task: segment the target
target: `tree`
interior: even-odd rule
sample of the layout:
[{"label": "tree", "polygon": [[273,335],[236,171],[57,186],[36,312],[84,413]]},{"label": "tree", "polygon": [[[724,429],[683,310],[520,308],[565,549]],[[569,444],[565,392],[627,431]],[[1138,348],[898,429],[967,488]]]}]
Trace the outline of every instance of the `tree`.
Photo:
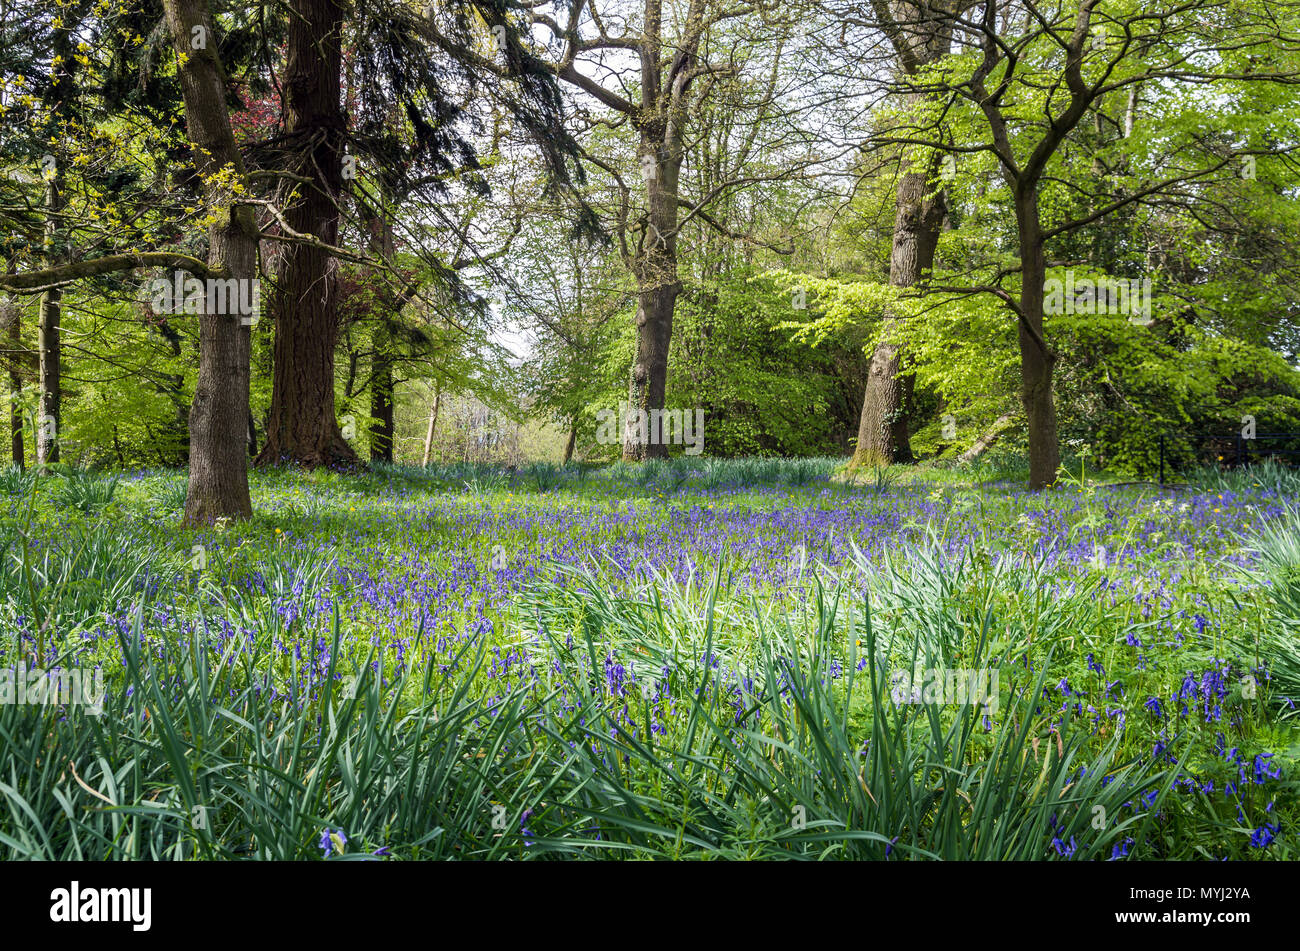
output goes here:
[{"label": "tree", "polygon": [[[507,15],[509,4],[479,0],[430,5],[420,14],[393,0],[379,0],[349,8],[338,0],[292,0],[284,88],[284,134],[263,150],[280,156],[281,180],[292,183],[287,212],[276,220],[288,247],[278,269],[273,307],[276,323],[273,395],[266,445],[258,457],[259,464],[354,465],[359,461],[339,431],[334,406],[334,347],[338,333],[337,248],[344,187],[368,165],[392,193],[440,192],[444,180],[460,166],[474,168],[479,164],[474,142],[461,136],[465,119],[486,107],[519,124],[545,157],[553,185],[568,184],[568,162],[577,150],[562,128],[561,102],[553,79],[518,39],[519,21]],[[342,107],[344,42],[349,37],[358,61],[356,98],[363,113],[353,129],[348,127]],[[488,35],[506,57],[503,70],[483,72],[484,58],[475,47]],[[494,74],[502,81],[483,91],[481,79]]]},{"label": "tree", "polygon": [[[39,403],[35,442],[36,461],[38,465],[57,462],[59,457],[57,433],[61,414],[61,365],[60,326],[62,287],[55,285],[47,288],[40,298],[38,323],[39,383]],[[72,106],[72,47],[70,36],[74,24],[62,21],[53,31],[52,72],[54,79],[49,88],[52,125],[59,123],[66,125]],[[50,268],[61,263],[62,255],[59,219],[64,205],[65,176],[62,149],[55,145],[57,154],[48,156],[45,166],[45,262]],[[51,138],[62,139],[62,129]]]},{"label": "tree", "polygon": [[[1044,190],[1052,188],[1091,190],[1084,178],[1063,182],[1056,178],[1062,151],[1083,120],[1110,95],[1151,84],[1223,89],[1243,83],[1296,83],[1297,71],[1279,58],[1278,19],[1252,3],[1176,2],[1154,12],[1148,4],[1105,4],[1088,0],[1050,9],[1031,0],[983,0],[969,10],[949,13],[960,51],[915,77],[901,76],[891,87],[905,95],[928,96],[945,119],[931,127],[876,137],[876,145],[933,148],[958,159],[991,155],[1006,186],[1015,226],[1014,264],[1006,265],[1003,250],[979,267],[977,279],[930,287],[933,292],[992,295],[1000,299],[1016,318],[1020,358],[1021,400],[1028,427],[1031,488],[1042,488],[1055,482],[1060,456],[1052,376],[1060,355],[1048,341],[1044,318],[1049,244],[1133,204],[1166,200],[1190,182],[1234,171],[1241,155],[1260,150],[1247,148],[1225,156],[1206,151],[1198,129],[1173,129],[1179,164],[1147,181],[1130,183],[1122,195],[1096,191],[1084,212],[1045,221]],[[1052,216],[1062,204],[1054,201],[1045,211]]]},{"label": "tree", "polygon": [[[256,281],[259,232],[251,206],[240,199],[248,187],[243,157],[235,141],[226,100],[226,84],[207,0],[164,0],[166,20],[178,61],[188,134],[211,222],[208,233],[207,269],[232,280],[250,282]],[[184,519],[188,525],[212,524],[218,518],[251,516],[245,449],[249,415],[250,329],[237,312],[211,312],[206,301],[200,317],[200,366],[190,417],[190,467]]]},{"label": "tree", "polygon": [[[67,146],[72,130],[78,61],[72,41],[73,34],[81,26],[89,3],[66,4],[51,23],[49,80],[44,89],[47,120],[44,139],[50,151],[42,156],[41,167],[44,184],[44,261],[49,268],[63,262],[67,251],[63,222],[65,201]],[[60,322],[62,311],[62,286],[54,285],[43,290],[38,309],[38,404],[35,449],[37,465],[59,461],[58,432],[61,424],[62,382],[62,352],[60,338]]]},{"label": "tree", "polygon": [[[928,150],[919,159],[904,154],[896,191],[896,209],[889,269],[889,285],[899,288],[912,288],[930,273],[947,208],[943,188],[935,185],[940,153]],[[852,467],[911,460],[912,456],[904,407],[906,394],[911,388],[912,374],[902,375],[903,353],[896,339],[902,322],[896,317],[885,320],[870,361]],[[924,69],[950,54],[957,4],[935,0],[872,0],[873,25],[884,33],[892,49],[896,68],[909,77],[917,77]],[[913,89],[906,97],[913,113],[910,122],[925,122],[926,91]]]},{"label": "tree", "polygon": [[[77,281],[112,276],[138,268],[161,266],[187,269],[194,277],[252,282],[256,275],[257,230],[251,209],[240,203],[246,188],[242,160],[230,129],[225,72],[216,52],[216,36],[205,0],[167,0],[163,8],[177,62],[190,142],[200,177],[209,226],[207,261],[180,250],[139,250],[134,247],[77,260],[45,261],[45,267],[0,275],[0,288],[23,293],[60,289]],[[244,517],[252,512],[242,449],[248,411],[248,333],[237,314],[210,313],[205,299],[200,319],[199,375],[191,415],[191,466],[184,519],[191,524],[207,524],[220,517]],[[103,233],[93,244],[132,243],[131,228],[120,234]]]},{"label": "tree", "polygon": [[[0,328],[6,332],[6,346],[3,364],[7,367],[9,394],[9,406],[11,441],[11,461],[14,466],[21,469],[25,466],[22,407],[22,365],[26,352],[21,339],[22,307],[16,295],[4,292],[0,297]],[[12,271],[15,265],[10,261],[7,269]]]},{"label": "tree", "polygon": [[282,99],[284,136],[277,144],[283,181],[292,183],[280,227],[286,241],[278,257],[269,310],[275,321],[273,388],[266,440],[257,460],[260,465],[288,462],[305,466],[354,466],[359,460],[342,435],[335,416],[334,357],[338,323],[337,267],[330,250],[338,240],[346,131],[342,106],[342,48],[346,9],[341,0],[290,0]]},{"label": "tree", "polygon": [[[631,191],[619,169],[617,158],[586,152],[585,158],[615,179],[623,197],[614,228],[622,259],[636,282],[636,342],[629,375],[628,411],[632,416],[664,410],[675,303],[682,288],[679,272],[679,237],[684,224],[697,218],[721,228],[707,211],[714,199],[755,182],[752,178],[721,182],[708,194],[689,197],[681,189],[682,168],[690,139],[705,104],[725,85],[738,79],[737,50],[772,40],[771,36],[717,37],[716,56],[710,56],[709,38],[733,22],[753,20],[789,27],[789,22],[771,18],[780,5],[762,2],[721,3],[714,0],[689,0],[674,18],[661,0],[647,0],[639,25],[592,0],[574,0],[566,18],[535,11],[531,20],[538,29],[547,30],[560,51],[552,66],[556,75],[615,114],[615,120],[593,120],[593,124],[630,125],[635,137],[636,167],[644,193],[644,210],[632,220]],[[624,432],[623,459],[632,461],[668,455],[662,440],[641,441],[637,426],[627,425]],[[760,112],[773,101],[770,85],[753,107]],[[623,33],[611,33],[606,23],[622,22]]]}]

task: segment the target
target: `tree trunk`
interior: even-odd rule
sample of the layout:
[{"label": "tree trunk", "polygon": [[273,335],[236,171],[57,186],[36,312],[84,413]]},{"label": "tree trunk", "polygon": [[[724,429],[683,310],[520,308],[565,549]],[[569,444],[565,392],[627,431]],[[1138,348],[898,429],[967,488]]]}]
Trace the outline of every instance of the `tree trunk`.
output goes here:
[{"label": "tree trunk", "polygon": [[1055,409],[1052,391],[1053,371],[1058,356],[1046,346],[1043,325],[1046,266],[1035,182],[1022,183],[1015,197],[1022,271],[1022,284],[1018,322],[1022,385],[1021,396],[1027,418],[1030,466],[1030,490],[1039,490],[1055,482],[1060,462]]},{"label": "tree trunk", "polygon": [[[22,307],[14,294],[5,294],[0,300],[0,305],[3,309],[0,319],[7,331],[8,345],[8,371],[10,404],[11,460],[13,465],[20,469],[25,468],[25,459],[21,392],[23,384],[21,368],[25,353],[21,339]],[[13,271],[14,265],[10,261],[8,270]]]},{"label": "tree trunk", "polygon": [[425,438],[422,459],[422,465],[428,467],[434,435],[439,412],[440,392],[440,386],[436,384],[433,404]]},{"label": "tree trunk", "polygon": [[[39,364],[38,375],[39,386],[38,409],[34,438],[37,466],[59,462],[58,441],[61,435],[61,360],[60,327],[62,290],[55,286],[42,293],[39,308],[38,339]],[[63,207],[63,176],[61,168],[56,168],[46,187],[46,267],[53,267],[60,263],[56,249],[59,213]]]},{"label": "tree trunk", "polygon": [[[870,362],[856,449],[850,467],[913,460],[905,415],[915,381],[909,373],[900,386],[899,373],[904,369],[902,355],[896,339],[901,328],[897,318],[886,314],[880,340]],[[901,175],[896,192],[896,211],[889,279],[891,287],[912,288],[931,270],[946,207],[943,191],[927,198],[938,164],[937,154],[923,171],[908,171]],[[950,52],[956,18],[947,5],[913,0],[872,4],[880,26],[890,41],[899,71],[912,76]],[[922,91],[908,95],[908,105],[917,109],[929,98]]]},{"label": "tree trunk", "polygon": [[[207,0],[163,0],[166,19],[181,66],[179,76],[184,99],[188,133],[197,169],[214,183],[205,185],[205,203],[210,216],[208,264],[224,269],[226,277],[244,281],[256,280],[259,232],[250,206],[233,204],[233,195],[217,183],[217,173],[230,168],[236,182],[244,182],[244,164],[230,126],[224,77],[216,47]],[[213,314],[206,309],[199,315],[200,361],[196,390],[190,413],[190,468],[184,519],[186,525],[207,525],[222,517],[244,518],[252,515],[245,454],[249,408],[250,331],[237,313]],[[208,39],[199,50],[192,45],[197,26]]]},{"label": "tree trunk", "polygon": [[[661,433],[652,432],[651,413],[664,410],[668,365],[675,303],[681,287],[678,275],[677,247],[679,158],[659,155],[654,138],[643,138],[640,153],[644,164],[649,212],[644,245],[634,266],[638,286],[636,320],[637,341],[630,377],[628,411],[623,440],[623,460],[630,461],[667,457],[668,453]],[[642,419],[647,424],[645,433],[640,427]]]},{"label": "tree trunk", "polygon": [[[338,327],[337,264],[328,250],[311,244],[293,243],[284,245],[271,305],[276,327],[272,399],[266,442],[258,458],[258,465],[359,466],[358,456],[342,435],[335,416],[334,354]],[[334,246],[339,228],[344,120],[340,102],[341,78],[341,35],[345,10],[338,0],[291,0],[283,101],[285,124],[291,147],[290,171],[311,181],[297,185],[297,195],[284,213],[289,228]]]},{"label": "tree trunk", "polygon": [[[44,291],[40,300],[38,322],[38,405],[34,441],[37,465],[58,462],[61,419],[61,353],[60,330],[62,291],[58,286]],[[53,159],[53,167],[46,170],[44,253],[46,268],[65,263],[65,251],[59,248],[60,217],[65,205],[64,149],[59,140],[61,133],[56,133],[50,145],[55,154],[43,156],[43,168],[48,160]],[[73,71],[76,66],[72,37],[73,24],[64,19],[53,29],[51,50],[58,65],[52,68],[49,101],[52,113],[61,124],[68,125],[74,120],[73,103]],[[69,10],[65,13],[71,18],[73,11]]]},{"label": "tree trunk", "polygon": [[570,425],[563,456],[562,465],[567,465],[571,462],[575,449],[577,433],[577,422],[576,419]]},{"label": "tree trunk", "polygon": [[[10,370],[10,417],[11,439],[11,457],[13,465],[20,469],[25,468],[25,456],[21,394],[23,383],[16,356]],[[19,312],[15,314],[15,319],[10,328],[10,340],[13,351],[16,355],[21,349]]]},{"label": "tree trunk", "polygon": [[258,452],[258,445],[256,425],[255,419],[250,407],[248,415],[247,424],[248,456],[250,460],[254,460]]},{"label": "tree trunk", "polygon": [[[379,282],[380,288],[374,298],[373,316],[375,323],[372,339],[372,350],[369,387],[370,391],[370,460],[390,463],[394,461],[395,425],[394,421],[393,334],[390,322],[399,320],[401,304],[397,294]],[[371,251],[391,263],[395,250],[395,240],[387,208],[378,208],[368,214],[366,223],[369,230]]]},{"label": "tree trunk", "polygon": [[[647,209],[631,230],[625,213],[618,228],[621,257],[637,282],[636,346],[629,375],[628,409],[622,437],[623,459],[630,462],[668,455],[658,426],[665,401],[669,355],[675,302],[680,290],[677,255],[679,180],[688,125],[700,117],[719,70],[700,65],[700,47],[712,25],[747,12],[743,3],[740,12],[725,14],[708,0],[671,5],[668,19],[675,36],[666,36],[663,0],[645,0],[639,31],[627,30],[621,41],[631,59],[639,60],[635,84],[616,74],[611,86],[603,86],[570,60],[555,67],[558,75],[621,113],[638,133],[637,160],[646,189]],[[639,96],[623,98],[631,86],[639,86]],[[692,91],[695,81],[708,84],[697,94]]]},{"label": "tree trunk", "polygon": [[[637,338],[636,351],[630,376],[629,407],[624,437],[623,460],[640,461],[651,458],[665,458],[668,454],[660,434],[648,431],[652,412],[663,409],[665,404],[668,359],[676,297],[679,291],[679,286],[661,284],[639,290],[636,317]],[[644,434],[641,425],[642,418],[646,423]]]},{"label": "tree trunk", "polygon": [[854,468],[889,465],[896,460],[897,445],[896,441],[898,416],[901,412],[901,397],[898,373],[901,363],[899,346],[883,341],[877,345],[870,361],[854,456],[849,465]]},{"label": "tree trunk", "polygon": [[372,421],[370,429],[370,460],[393,463],[395,430],[394,419],[394,388],[392,362],[386,350],[388,342],[382,315],[376,334],[371,379],[371,395],[370,414]]},{"label": "tree trunk", "polygon": [[[212,314],[204,312],[200,316],[200,367],[194,400],[190,412],[190,471],[184,519],[187,525],[207,525],[222,517],[249,517],[252,511],[247,476],[246,450],[249,391],[250,332],[236,314]],[[215,224],[210,231],[210,262],[223,264],[229,273],[250,276],[256,272],[257,232],[251,209],[245,206],[232,213],[227,209],[227,224]]]},{"label": "tree trunk", "polygon": [[1002,433],[1014,418],[1011,413],[1000,415],[989,428],[966,450],[958,458],[958,462],[964,464],[974,461],[995,444]]},{"label": "tree trunk", "polygon": [[[903,366],[902,353],[896,339],[902,325],[897,318],[886,315],[881,337],[871,358],[860,420],[857,444],[851,466],[876,466],[912,460],[905,410],[912,377],[900,377]],[[891,287],[910,288],[922,281],[933,266],[935,251],[946,210],[943,191],[927,196],[934,167],[928,172],[908,172],[901,177],[897,188],[896,211],[889,276]]]}]

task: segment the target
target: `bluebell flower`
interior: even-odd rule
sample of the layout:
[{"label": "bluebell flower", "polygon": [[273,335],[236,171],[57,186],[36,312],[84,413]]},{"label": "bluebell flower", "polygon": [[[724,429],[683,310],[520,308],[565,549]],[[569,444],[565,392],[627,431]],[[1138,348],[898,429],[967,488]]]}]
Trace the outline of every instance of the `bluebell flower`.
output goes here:
[{"label": "bluebell flower", "polygon": [[327,827],[320,837],[319,846],[323,852],[323,856],[328,857],[335,849],[341,855],[348,840],[343,830],[332,830]]},{"label": "bluebell flower", "polygon": [[1268,847],[1274,839],[1280,828],[1280,824],[1265,824],[1265,825],[1253,831],[1250,842],[1251,847],[1263,849]]},{"label": "bluebell flower", "polygon": [[1281,770],[1279,766],[1274,766],[1272,770],[1267,769],[1270,764],[1267,761],[1273,757],[1274,753],[1263,753],[1256,756],[1254,762],[1254,782],[1257,784],[1263,784],[1266,778],[1279,778]]},{"label": "bluebell flower", "polygon": [[1059,838],[1054,838],[1052,842],[1053,847],[1061,857],[1068,858],[1073,856],[1077,850],[1076,838],[1072,835],[1068,845]]}]

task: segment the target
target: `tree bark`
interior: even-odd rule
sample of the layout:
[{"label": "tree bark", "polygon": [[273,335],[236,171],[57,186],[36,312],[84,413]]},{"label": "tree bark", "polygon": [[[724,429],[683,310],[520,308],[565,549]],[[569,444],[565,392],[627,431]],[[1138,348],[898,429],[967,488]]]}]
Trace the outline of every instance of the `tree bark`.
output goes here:
[{"label": "tree bark", "polygon": [[[897,317],[885,314],[879,342],[870,361],[855,451],[850,467],[876,466],[913,460],[905,412],[915,383],[910,375],[900,376],[906,368],[897,338],[901,325]],[[889,277],[891,287],[912,288],[932,269],[938,239],[946,211],[944,192],[930,193],[937,166],[937,153],[925,170],[903,172],[898,183]],[[949,53],[954,25],[953,13],[942,5],[903,0],[876,0],[872,3],[877,21],[890,40],[900,70],[910,76]],[[908,98],[913,109],[923,106],[927,97],[922,93],[912,93]]]},{"label": "tree bark", "polygon": [[563,455],[562,465],[567,465],[571,462],[575,449],[577,433],[577,422],[575,418],[570,425]]},{"label": "tree bark", "polygon": [[424,443],[422,459],[422,465],[428,467],[434,435],[439,413],[440,391],[440,386],[436,384],[433,404],[429,420]]},{"label": "tree bark", "polygon": [[966,450],[958,458],[959,463],[965,464],[974,461],[995,444],[1002,433],[1014,418],[1011,413],[1000,415],[989,428]]},{"label": "tree bark", "polygon": [[54,267],[20,273],[12,272],[0,275],[0,289],[15,291],[40,291],[48,286],[69,284],[81,279],[143,267],[169,267],[188,270],[197,278],[224,278],[229,276],[223,269],[211,267],[207,262],[179,252],[169,251],[120,253],[87,260],[62,263]]},{"label": "tree bark", "polygon": [[9,374],[10,398],[11,459],[14,466],[20,469],[25,468],[25,456],[21,394],[23,383],[21,374],[18,367],[16,354],[21,350],[20,327],[19,313],[15,313],[15,318],[9,329],[11,347],[15,355]]},{"label": "tree bark", "polygon": [[[40,301],[38,323],[38,407],[34,440],[37,465],[58,462],[61,420],[61,355],[60,328],[62,296],[61,286],[45,289]],[[51,49],[57,63],[52,69],[50,100],[53,114],[65,128],[73,121],[73,70],[76,64],[71,33],[73,24],[64,19],[53,31]],[[59,247],[60,218],[64,207],[64,147],[57,141],[51,142],[54,164],[47,174],[45,202],[44,259],[47,267],[56,267],[66,262],[65,254]]]},{"label": "tree bark", "polygon": [[[61,419],[61,358],[60,327],[62,292],[61,287],[51,287],[43,293],[39,304],[38,343],[39,362],[38,375],[39,394],[37,419],[34,436],[37,466],[58,462]],[[54,267],[61,263],[57,254],[58,216],[64,206],[62,166],[56,168],[46,187],[45,257],[47,266]]]},{"label": "tree bark", "polygon": [[[25,458],[21,393],[23,384],[21,368],[25,354],[21,339],[22,307],[14,295],[6,293],[0,300],[0,321],[7,331],[8,351],[7,359],[11,440],[11,460],[13,465],[20,469],[25,468]],[[14,262],[10,261],[8,267],[12,270]]]},{"label": "tree bark", "polygon": [[[250,206],[236,204],[234,194],[216,179],[217,173],[230,168],[237,182],[246,180],[243,161],[232,132],[226,103],[224,74],[216,52],[217,45],[207,0],[163,0],[167,24],[181,65],[179,73],[194,163],[205,180],[205,204],[213,220],[209,230],[208,264],[220,267],[232,278],[248,281],[256,279],[259,232]],[[222,517],[244,518],[252,515],[245,454],[249,405],[250,330],[237,313],[213,314],[205,309],[199,316],[200,362],[196,390],[190,413],[190,468],[184,518],[186,525],[207,525]],[[196,26],[207,36],[203,49],[192,48]]]},{"label": "tree bark", "polygon": [[[288,243],[282,253],[271,305],[276,327],[271,411],[264,446],[257,460],[259,465],[338,466],[352,468],[361,464],[355,452],[342,436],[335,414],[334,356],[338,326],[337,263],[328,250],[309,243]],[[341,36],[345,11],[339,0],[291,0],[283,101],[285,124],[291,147],[288,171],[311,181],[302,184],[283,215],[290,228],[330,245],[337,243],[345,124],[341,105]]]},{"label": "tree bark", "polygon": [[[874,466],[912,460],[912,454],[905,416],[906,398],[910,389],[909,379],[899,375],[903,369],[902,351],[896,339],[901,324],[897,317],[886,315],[880,341],[873,352],[865,391],[853,466]],[[946,212],[946,204],[942,191],[929,196],[931,174],[926,172],[908,172],[901,177],[898,187],[889,277],[891,286],[905,288],[917,285],[932,268],[939,235]]]},{"label": "tree bark", "polygon": [[[370,460],[390,463],[394,461],[395,424],[394,419],[394,368],[392,323],[398,320],[402,304],[399,295],[385,285],[381,280],[374,296],[372,350],[369,385],[370,393]],[[395,239],[387,206],[369,210],[367,217],[371,251],[391,264],[395,251]]]},{"label": "tree bark", "polygon": [[1022,281],[1018,327],[1022,383],[1021,396],[1027,419],[1030,469],[1030,490],[1039,490],[1054,483],[1060,463],[1056,418],[1052,389],[1054,366],[1058,356],[1045,345],[1043,321],[1046,267],[1036,181],[1022,182],[1015,195],[1015,206],[1019,235]]},{"label": "tree bark", "polygon": [[395,460],[393,455],[395,431],[394,416],[394,386],[392,360],[386,349],[389,345],[386,320],[386,315],[381,315],[379,324],[376,329],[372,361],[370,414],[372,422],[370,428],[370,460],[391,463]]},{"label": "tree bark", "polygon": [[247,423],[248,456],[250,460],[254,460],[258,452],[258,445],[256,425],[256,421],[250,407]]},{"label": "tree bark", "polygon": [[[667,457],[668,452],[661,433],[649,432],[650,413],[664,409],[675,303],[681,289],[678,271],[677,245],[679,180],[681,156],[676,142],[662,149],[663,133],[642,136],[640,152],[648,202],[648,218],[643,247],[633,266],[637,282],[636,347],[629,382],[628,414],[623,435],[623,460],[630,461]],[[646,441],[641,441],[640,413],[647,422]]]}]

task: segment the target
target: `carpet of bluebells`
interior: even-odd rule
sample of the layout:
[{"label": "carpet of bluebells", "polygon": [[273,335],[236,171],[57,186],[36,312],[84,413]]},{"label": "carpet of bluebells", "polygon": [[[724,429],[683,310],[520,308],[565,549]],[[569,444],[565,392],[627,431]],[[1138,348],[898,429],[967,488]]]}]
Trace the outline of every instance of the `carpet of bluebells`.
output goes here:
[{"label": "carpet of bluebells", "polygon": [[[693,468],[686,462],[650,468],[377,467],[369,473],[254,473],[254,519],[182,531],[183,472],[5,477],[0,545],[0,667],[102,667],[108,689],[102,715],[64,704],[0,707],[0,855],[42,858],[768,858],[1290,859],[1300,854],[1297,760],[1300,756],[1300,562],[1293,480],[1277,472],[1207,476],[1182,486],[1110,485],[1066,478],[1044,494],[948,479],[834,480],[831,463]],[[994,706],[922,701],[890,691],[891,676],[908,667],[996,670],[1000,694]]]}]

